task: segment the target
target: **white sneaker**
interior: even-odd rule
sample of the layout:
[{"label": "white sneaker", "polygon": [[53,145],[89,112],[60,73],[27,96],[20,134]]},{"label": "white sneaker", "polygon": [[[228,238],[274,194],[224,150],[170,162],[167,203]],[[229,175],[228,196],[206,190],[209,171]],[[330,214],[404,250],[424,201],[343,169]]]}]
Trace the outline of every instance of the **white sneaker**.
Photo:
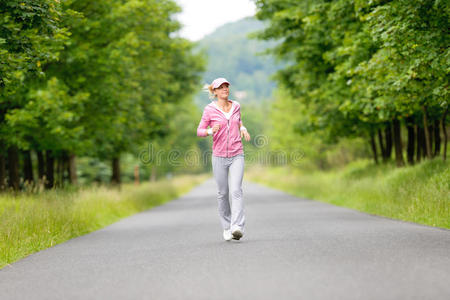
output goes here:
[{"label": "white sneaker", "polygon": [[224,230],[223,232],[223,236],[224,240],[229,241],[233,238],[231,231],[232,230]]},{"label": "white sneaker", "polygon": [[237,229],[236,229],[234,230],[233,230],[231,234],[232,234],[232,238],[236,240],[239,240],[241,237],[242,239],[243,233],[241,230]]}]

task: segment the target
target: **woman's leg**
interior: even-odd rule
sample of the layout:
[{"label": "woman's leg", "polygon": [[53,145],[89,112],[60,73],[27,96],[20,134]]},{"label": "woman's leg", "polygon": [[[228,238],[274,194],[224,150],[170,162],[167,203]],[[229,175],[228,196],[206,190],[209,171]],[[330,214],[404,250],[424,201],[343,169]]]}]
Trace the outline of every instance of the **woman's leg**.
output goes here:
[{"label": "woman's leg", "polygon": [[244,169],[244,155],[239,155],[234,157],[229,169],[230,176],[229,181],[231,197],[231,227],[232,231],[239,229],[242,233],[245,223],[245,219],[243,201],[243,194],[242,185]]},{"label": "woman's leg", "polygon": [[217,185],[217,189],[218,193],[217,197],[218,201],[218,207],[221,224],[224,230],[230,229],[231,213],[229,199],[228,176],[228,166],[226,163],[226,158],[212,156],[212,165],[214,177]]}]

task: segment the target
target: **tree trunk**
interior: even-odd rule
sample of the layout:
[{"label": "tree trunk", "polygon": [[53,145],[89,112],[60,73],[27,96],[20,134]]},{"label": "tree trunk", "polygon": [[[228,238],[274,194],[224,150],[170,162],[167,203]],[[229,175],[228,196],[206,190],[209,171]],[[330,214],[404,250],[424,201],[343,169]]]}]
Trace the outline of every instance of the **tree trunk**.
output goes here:
[{"label": "tree trunk", "polygon": [[422,148],[423,148],[422,146],[424,142],[424,137],[423,139],[424,134],[422,128],[417,125],[415,125],[416,137],[416,162],[420,162],[421,159],[423,154]]},{"label": "tree trunk", "polygon": [[45,187],[48,189],[50,189],[54,187],[54,158],[52,150],[46,150],[46,175]]},{"label": "tree trunk", "polygon": [[384,145],[383,137],[381,129],[378,129],[377,131],[378,135],[378,139],[380,147],[382,158],[385,163],[387,159],[386,156],[386,149]]},{"label": "tree trunk", "polygon": [[10,146],[8,149],[8,160],[9,182],[9,186],[13,188],[15,190],[19,190],[20,185],[19,168],[19,152],[18,147],[14,146]]},{"label": "tree trunk", "polygon": [[112,172],[111,183],[117,185],[118,185],[121,183],[120,176],[120,161],[119,157],[114,157],[112,160]]},{"label": "tree trunk", "polygon": [[440,154],[441,144],[440,127],[439,120],[435,120],[434,129],[434,153],[433,157],[437,156]]},{"label": "tree trunk", "polygon": [[427,155],[426,157],[427,150],[426,146],[425,131],[425,130],[422,126],[421,130],[422,134],[422,141],[421,145],[422,153],[422,159],[426,159]]},{"label": "tree trunk", "polygon": [[139,165],[136,165],[134,168],[134,179],[135,185],[139,185],[140,183],[139,169]]},{"label": "tree trunk", "polygon": [[76,161],[76,155],[74,154],[70,154],[69,157],[69,167],[68,165],[69,173],[69,181],[71,184],[75,185],[77,184],[77,180]]},{"label": "tree trunk", "polygon": [[394,119],[393,122],[393,127],[394,145],[395,153],[396,165],[399,167],[404,166],[404,161],[402,152],[402,148],[401,131],[400,122],[398,119]]},{"label": "tree trunk", "polygon": [[443,158],[444,162],[446,160],[447,146],[447,139],[446,122],[446,116],[448,112],[448,105],[442,117],[441,121],[441,125],[444,137],[444,142],[443,140],[444,145]]},{"label": "tree trunk", "polygon": [[406,126],[407,128],[408,135],[407,146],[407,159],[409,164],[413,165],[414,163],[415,138],[415,134],[413,124],[408,122]]},{"label": "tree trunk", "polygon": [[68,161],[69,157],[66,151],[62,151],[58,159],[58,168],[57,166],[58,172],[58,185],[59,187],[63,187],[64,186],[65,176],[65,171],[68,170]]},{"label": "tree trunk", "polygon": [[157,173],[156,166],[154,166],[151,168],[151,172],[150,181],[152,181],[152,182],[156,181],[156,177]]},{"label": "tree trunk", "polygon": [[56,175],[55,186],[59,187],[63,187],[62,182],[64,167],[63,163],[64,159],[63,155],[60,155],[60,156],[56,158]]},{"label": "tree trunk", "polygon": [[6,167],[5,158],[4,154],[0,152],[0,191],[4,190],[6,187]]},{"label": "tree trunk", "polygon": [[[64,151],[63,156],[62,173],[61,181],[63,186],[66,180],[68,181],[69,179],[69,157],[68,152]],[[66,174],[66,170],[67,172],[67,177]]]},{"label": "tree trunk", "polygon": [[29,150],[25,150],[27,151],[23,151],[23,159],[24,163],[23,167],[24,179],[25,184],[33,184],[34,182],[33,170],[32,166],[31,151]]},{"label": "tree trunk", "polygon": [[40,151],[36,151],[37,155],[38,163],[38,178],[41,183],[44,179],[45,173],[45,161],[43,153],[39,150]]},{"label": "tree trunk", "polygon": [[376,144],[374,134],[373,132],[370,132],[370,143],[372,151],[375,164],[378,164],[378,158]]},{"label": "tree trunk", "polygon": [[430,157],[433,157],[434,149],[433,151],[434,139],[434,127],[431,123],[428,128],[428,131],[430,135],[430,148],[431,152],[430,153]]},{"label": "tree trunk", "polygon": [[425,137],[426,153],[426,157],[431,158],[431,137],[430,135],[428,122],[427,115],[427,108],[426,106],[422,106],[423,116],[423,121]]},{"label": "tree trunk", "polygon": [[386,149],[385,147],[386,155],[385,159],[386,161],[389,160],[391,158],[392,148],[393,143],[392,142],[392,129],[391,122],[388,122],[386,129],[385,127],[385,131]]}]

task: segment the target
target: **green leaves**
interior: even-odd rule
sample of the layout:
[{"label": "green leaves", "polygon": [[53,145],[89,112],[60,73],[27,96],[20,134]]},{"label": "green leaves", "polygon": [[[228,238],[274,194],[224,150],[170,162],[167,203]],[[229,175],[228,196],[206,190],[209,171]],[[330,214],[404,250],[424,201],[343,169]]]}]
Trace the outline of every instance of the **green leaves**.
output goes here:
[{"label": "green leaves", "polygon": [[282,39],[282,43],[272,50],[275,55],[292,63],[278,73],[277,78],[283,88],[295,99],[307,105],[311,119],[322,120],[319,124],[324,124],[331,134],[341,136],[357,133],[363,136],[369,128],[381,126],[384,122],[407,115],[421,115],[421,105],[434,108],[438,113],[432,116],[437,119],[443,114],[447,105],[449,57],[448,42],[449,15],[444,2],[431,0],[417,1],[400,0],[388,1],[352,1],[348,0],[328,1],[305,0],[301,1],[272,0],[268,1],[258,0],[257,18],[270,22],[268,28],[258,34],[259,39]]},{"label": "green leaves", "polygon": [[0,139],[25,149],[65,151],[108,159],[123,152],[133,151],[151,138],[173,135],[176,129],[168,129],[167,122],[175,115],[177,106],[185,105],[195,88],[203,67],[202,57],[192,54],[192,44],[186,40],[174,37],[174,33],[181,26],[171,16],[181,9],[171,0],[108,0],[102,1],[80,0],[23,0],[19,1],[9,0],[0,3]]},{"label": "green leaves", "polygon": [[23,144],[29,143],[38,144],[44,149],[61,150],[74,150],[78,148],[84,130],[80,120],[83,104],[89,101],[89,94],[83,93],[79,93],[73,96],[68,95],[68,88],[56,78],[51,78],[45,87],[31,92],[29,96],[29,100],[22,108],[10,110],[6,116],[7,123],[16,136],[21,138]]}]

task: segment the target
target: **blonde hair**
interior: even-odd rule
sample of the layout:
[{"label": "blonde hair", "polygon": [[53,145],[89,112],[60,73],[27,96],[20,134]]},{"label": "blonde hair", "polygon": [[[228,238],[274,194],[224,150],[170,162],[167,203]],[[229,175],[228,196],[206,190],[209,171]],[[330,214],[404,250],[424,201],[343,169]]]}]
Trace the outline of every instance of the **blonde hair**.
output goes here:
[{"label": "blonde hair", "polygon": [[209,93],[209,99],[211,100],[215,100],[213,99],[217,98],[217,95],[214,94],[214,90],[212,86],[212,84],[205,84],[203,89],[207,92]]}]

